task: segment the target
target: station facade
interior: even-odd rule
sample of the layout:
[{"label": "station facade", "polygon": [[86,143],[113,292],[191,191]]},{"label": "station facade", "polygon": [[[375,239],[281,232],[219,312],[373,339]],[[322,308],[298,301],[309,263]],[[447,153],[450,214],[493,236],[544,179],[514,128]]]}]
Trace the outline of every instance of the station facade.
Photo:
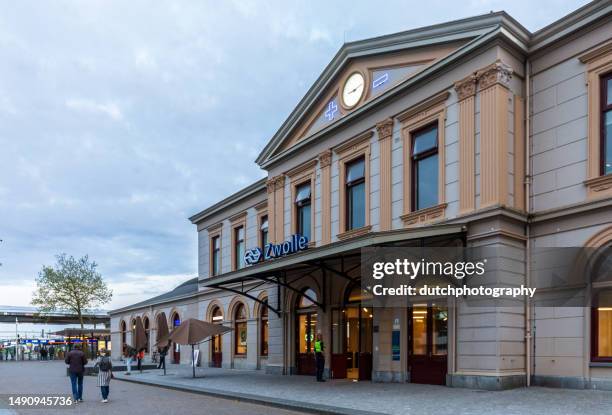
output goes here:
[{"label": "station facade", "polygon": [[[326,375],[332,378],[439,384],[500,390],[530,384],[612,389],[612,309],[591,304],[587,307],[537,309],[527,302],[516,307],[479,309],[466,307],[453,298],[428,298],[396,308],[374,309],[363,306],[360,287],[361,248],[373,246],[427,246],[502,247],[513,254],[505,261],[512,284],[529,284],[528,258],[533,247],[594,247],[609,256],[612,236],[612,4],[595,1],[533,34],[503,11],[344,45],[255,160],[268,176],[189,218],[198,232],[198,277],[156,298],[111,312],[112,343],[117,346],[131,342],[133,320],[140,315],[152,340],[162,318],[171,329],[190,317],[232,327],[231,332],[199,345],[202,366],[257,370],[286,375],[314,374],[314,335],[320,332],[326,345]],[[189,349],[174,345],[168,361],[189,365]],[[112,347],[113,358],[120,359],[121,347]],[[610,295],[611,287],[598,287],[602,295]]]}]

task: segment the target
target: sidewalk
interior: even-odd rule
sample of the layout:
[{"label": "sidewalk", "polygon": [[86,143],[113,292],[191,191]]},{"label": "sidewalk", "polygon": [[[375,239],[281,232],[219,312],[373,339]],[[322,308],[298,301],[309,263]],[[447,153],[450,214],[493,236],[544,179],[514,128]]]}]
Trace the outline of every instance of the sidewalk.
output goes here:
[{"label": "sidewalk", "polygon": [[438,415],[455,414],[502,414],[506,415],[543,414],[547,413],[593,415],[612,414],[612,394],[608,391],[577,390],[534,387],[495,392],[452,388],[430,385],[377,383],[340,380],[317,383],[313,377],[299,376],[279,376],[267,375],[261,371],[248,371],[206,368],[198,368],[196,374],[199,378],[191,379],[191,367],[169,365],[166,377],[162,370],[151,370],[126,376],[122,373],[116,373],[116,379],[228,398],[315,413],[364,415],[371,414],[434,414]]}]

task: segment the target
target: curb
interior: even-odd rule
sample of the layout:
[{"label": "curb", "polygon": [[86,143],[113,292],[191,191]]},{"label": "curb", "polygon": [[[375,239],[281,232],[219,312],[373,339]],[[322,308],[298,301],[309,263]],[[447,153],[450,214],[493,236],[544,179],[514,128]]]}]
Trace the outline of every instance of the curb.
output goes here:
[{"label": "curb", "polygon": [[388,415],[381,412],[374,412],[342,407],[291,400],[234,392],[230,392],[194,386],[180,385],[173,383],[158,381],[154,381],[122,377],[116,376],[116,380],[157,387],[174,390],[193,393],[231,400],[302,412],[325,415]]}]

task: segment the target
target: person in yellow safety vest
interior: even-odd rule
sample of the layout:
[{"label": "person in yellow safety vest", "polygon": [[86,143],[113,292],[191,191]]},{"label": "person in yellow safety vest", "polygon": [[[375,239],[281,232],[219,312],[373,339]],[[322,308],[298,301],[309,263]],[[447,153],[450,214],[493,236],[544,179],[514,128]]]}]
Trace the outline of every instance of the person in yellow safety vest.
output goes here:
[{"label": "person in yellow safety vest", "polygon": [[316,365],[316,376],[317,382],[326,382],[323,378],[323,374],[325,363],[325,358],[323,352],[325,348],[324,342],[322,341],[322,337],[321,333],[317,333],[315,343],[314,341],[314,346]]}]

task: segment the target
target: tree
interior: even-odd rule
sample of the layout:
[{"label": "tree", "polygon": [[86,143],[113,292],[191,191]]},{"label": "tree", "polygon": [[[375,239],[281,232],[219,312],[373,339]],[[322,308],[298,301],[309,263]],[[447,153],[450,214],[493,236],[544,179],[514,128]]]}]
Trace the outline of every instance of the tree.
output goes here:
[{"label": "tree", "polygon": [[56,255],[57,262],[55,267],[43,266],[36,279],[37,288],[33,295],[32,305],[36,306],[41,313],[48,313],[52,311],[64,311],[71,312],[78,316],[82,331],[84,327],[83,313],[107,303],[112,299],[112,291],[108,288],[101,275],[96,269],[97,265],[94,261],[90,261],[87,255],[79,259],[64,254]]}]

